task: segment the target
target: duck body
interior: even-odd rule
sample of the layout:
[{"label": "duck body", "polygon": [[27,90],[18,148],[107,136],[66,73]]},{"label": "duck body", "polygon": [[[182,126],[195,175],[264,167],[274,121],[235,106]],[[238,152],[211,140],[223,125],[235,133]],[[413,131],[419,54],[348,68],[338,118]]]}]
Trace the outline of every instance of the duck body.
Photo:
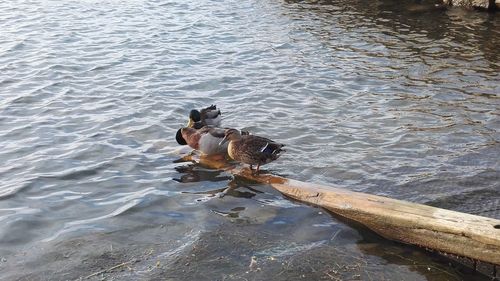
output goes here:
[{"label": "duck body", "polygon": [[226,154],[227,150],[228,144],[222,145],[218,145],[224,137],[224,129],[220,128],[206,126],[199,129],[186,127],[179,129],[176,135],[176,139],[179,144],[183,145],[187,145],[194,149],[199,151],[207,155]]},{"label": "duck body", "polygon": [[238,131],[241,135],[246,135],[250,134],[246,131],[242,131],[234,129],[212,127],[210,126],[205,126],[200,129],[185,127],[178,130],[176,134],[176,139],[179,145],[187,145],[194,149],[199,151],[207,155],[214,155],[218,154],[223,155],[227,154],[228,143],[220,145],[221,141],[224,139],[226,130],[233,130]]},{"label": "duck body", "polygon": [[187,126],[192,128],[199,129],[203,128],[204,126],[208,126],[219,127],[221,123],[221,119],[222,119],[220,110],[214,105],[212,105],[199,111],[195,109],[191,110],[189,117],[189,122]]},{"label": "duck body", "polygon": [[225,131],[225,136],[221,144],[229,143],[227,150],[229,157],[241,163],[249,164],[251,170],[253,165],[257,165],[257,173],[259,170],[260,166],[271,162],[279,158],[280,154],[285,150],[282,149],[285,145],[263,137],[252,135],[241,135],[241,133],[233,129],[229,129]]}]

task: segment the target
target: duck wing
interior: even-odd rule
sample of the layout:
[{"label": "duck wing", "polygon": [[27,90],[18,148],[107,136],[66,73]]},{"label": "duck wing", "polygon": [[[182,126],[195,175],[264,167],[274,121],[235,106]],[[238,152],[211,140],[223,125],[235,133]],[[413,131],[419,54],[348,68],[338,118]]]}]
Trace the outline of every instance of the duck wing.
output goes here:
[{"label": "duck wing", "polygon": [[269,142],[259,151],[262,153],[270,155],[276,155],[283,151],[285,151],[281,148],[285,145],[274,142]]},{"label": "duck wing", "polygon": [[279,153],[280,152],[284,149],[280,149],[286,145],[282,144],[281,144],[267,138],[258,136],[252,136],[252,139],[254,139],[254,142],[260,146],[261,146],[260,151],[261,152],[267,154]]},{"label": "duck wing", "polygon": [[205,111],[216,110],[217,109],[216,105],[213,105],[212,103],[212,105],[203,109],[202,108],[202,112],[204,109]]},{"label": "duck wing", "polygon": [[216,105],[212,105],[208,107],[203,109],[202,109],[200,113],[201,113],[202,119],[213,119],[218,117],[222,113],[216,107]]},{"label": "duck wing", "polygon": [[216,138],[218,138],[223,139],[225,135],[225,130],[221,128],[213,127],[205,127],[207,132],[208,133],[212,136]]},{"label": "duck wing", "polygon": [[276,142],[267,138],[251,135],[245,135],[242,139],[243,141],[242,146],[246,147],[248,151],[263,162],[267,162],[270,160],[276,160],[279,156],[280,152],[285,151],[281,148],[285,145]]}]

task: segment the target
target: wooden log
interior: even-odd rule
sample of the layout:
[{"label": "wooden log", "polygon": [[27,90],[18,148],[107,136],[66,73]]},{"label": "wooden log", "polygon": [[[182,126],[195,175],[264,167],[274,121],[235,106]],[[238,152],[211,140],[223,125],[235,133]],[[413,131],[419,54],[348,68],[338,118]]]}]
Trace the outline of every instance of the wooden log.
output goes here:
[{"label": "wooden log", "polygon": [[454,6],[467,8],[472,9],[470,8],[475,8],[481,10],[498,10],[500,7],[500,1],[498,0],[442,0],[442,3],[449,6]]},{"label": "wooden log", "polygon": [[223,168],[235,174],[257,182],[268,184],[290,198],[324,208],[334,213],[362,224],[384,237],[388,239],[424,247],[493,264],[500,265],[500,220],[478,216],[385,197],[357,192],[335,187],[313,184],[266,174],[255,175],[250,170],[231,167],[209,158],[200,158],[199,163],[210,167]]},{"label": "wooden log", "polygon": [[444,4],[453,6],[469,8],[475,8],[486,9],[490,8],[490,0],[443,0]]}]

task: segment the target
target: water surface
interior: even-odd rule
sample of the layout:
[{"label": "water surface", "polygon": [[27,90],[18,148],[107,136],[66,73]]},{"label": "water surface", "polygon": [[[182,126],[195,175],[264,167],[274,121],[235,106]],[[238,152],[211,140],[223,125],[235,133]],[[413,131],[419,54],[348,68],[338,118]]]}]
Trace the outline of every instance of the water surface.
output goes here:
[{"label": "water surface", "polygon": [[[343,221],[321,210],[290,201],[267,186],[248,182],[229,173],[178,160],[190,151],[175,144],[174,132],[185,123],[188,111],[215,103],[222,109],[224,125],[248,130],[287,144],[288,150],[281,159],[264,167],[268,172],[307,182],[321,183],[500,219],[500,21],[497,14],[434,7],[433,3],[404,1],[279,1],[273,0],[89,1],[4,1],[0,3],[0,247],[0,280],[67,280],[81,277],[131,279],[221,279],[282,280],[309,279],[418,280],[482,280],[481,276],[455,268],[434,254],[386,241],[358,225]],[[91,275],[125,262],[119,271]],[[229,186],[235,188],[222,199],[215,195]]]}]

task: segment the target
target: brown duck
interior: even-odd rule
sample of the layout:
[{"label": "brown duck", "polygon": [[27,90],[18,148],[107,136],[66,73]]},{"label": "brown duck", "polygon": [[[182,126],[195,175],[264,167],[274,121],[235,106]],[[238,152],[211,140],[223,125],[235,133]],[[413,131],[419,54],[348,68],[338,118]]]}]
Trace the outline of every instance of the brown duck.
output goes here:
[{"label": "brown duck", "polygon": [[250,169],[252,170],[253,165],[257,165],[256,172],[257,174],[259,172],[260,166],[271,162],[277,159],[280,155],[280,153],[286,151],[281,148],[285,146],[284,145],[263,137],[252,135],[242,135],[239,130],[231,129],[226,129],[224,137],[220,143],[222,145],[229,143],[227,150],[229,156],[236,161],[250,165]]}]

